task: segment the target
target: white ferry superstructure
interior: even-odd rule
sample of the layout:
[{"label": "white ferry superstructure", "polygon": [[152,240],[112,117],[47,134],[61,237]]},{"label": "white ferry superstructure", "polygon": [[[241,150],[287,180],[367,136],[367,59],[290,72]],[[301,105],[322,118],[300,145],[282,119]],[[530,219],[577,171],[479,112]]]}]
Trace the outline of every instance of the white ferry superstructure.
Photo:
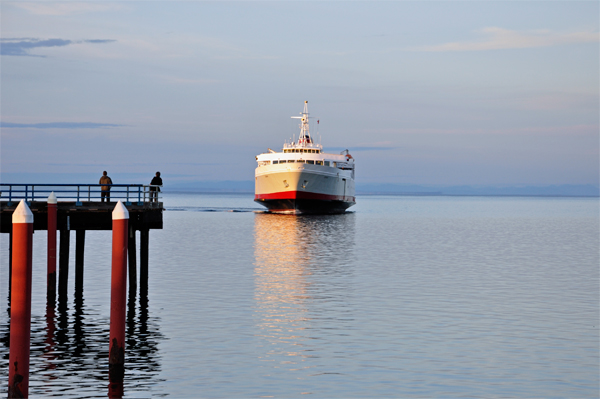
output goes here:
[{"label": "white ferry superstructure", "polygon": [[304,214],[311,213],[321,214],[342,213],[348,208],[356,203],[355,198],[355,162],[347,149],[340,154],[324,153],[322,146],[314,142],[309,131],[309,117],[307,104],[305,100],[302,116],[291,118],[300,119],[300,134],[298,140],[285,144],[281,152],[270,150],[255,157],[258,165],[255,171],[255,201],[265,206],[269,212],[278,213]]}]

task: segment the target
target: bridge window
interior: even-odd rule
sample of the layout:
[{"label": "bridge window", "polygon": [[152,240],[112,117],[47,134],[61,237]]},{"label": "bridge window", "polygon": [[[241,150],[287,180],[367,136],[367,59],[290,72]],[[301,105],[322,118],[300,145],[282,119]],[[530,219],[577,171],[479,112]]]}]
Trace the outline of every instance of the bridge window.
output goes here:
[{"label": "bridge window", "polygon": [[323,161],[315,161],[315,164],[319,165],[323,165]]},{"label": "bridge window", "polygon": [[277,160],[273,160],[272,162],[273,164],[277,164],[280,162]]},{"label": "bridge window", "polygon": [[307,163],[309,164],[313,164],[316,162],[313,160],[307,160]]},{"label": "bridge window", "polygon": [[330,161],[324,161],[325,166],[330,166]]}]

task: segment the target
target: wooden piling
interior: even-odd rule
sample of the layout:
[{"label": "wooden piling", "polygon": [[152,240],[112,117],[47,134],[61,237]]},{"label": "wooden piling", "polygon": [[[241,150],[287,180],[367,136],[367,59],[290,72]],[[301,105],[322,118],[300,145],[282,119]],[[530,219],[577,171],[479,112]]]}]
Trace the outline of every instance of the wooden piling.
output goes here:
[{"label": "wooden piling", "polygon": [[47,238],[47,300],[54,303],[56,295],[56,252],[57,230],[57,199],[53,191],[48,198],[47,203],[47,229],[48,233]]},{"label": "wooden piling", "polygon": [[76,242],[75,265],[75,291],[83,291],[84,269],[84,258],[85,236],[85,230],[79,228],[76,232]]},{"label": "wooden piling", "polygon": [[129,212],[120,200],[115,207],[112,214],[113,224],[111,288],[110,329],[109,364],[109,396],[114,397],[122,395],[123,388],[124,370],[125,333],[126,313],[127,256]]},{"label": "wooden piling", "polygon": [[136,247],[136,236],[134,227],[129,225],[128,255],[129,281],[129,295],[135,302],[135,298],[137,290],[137,270]]},{"label": "wooden piling", "polygon": [[8,282],[9,280],[8,294],[9,308],[10,306],[10,302],[12,287],[12,267],[13,241],[13,236],[12,225],[9,232],[9,265]]},{"label": "wooden piling", "polygon": [[60,232],[59,257],[59,296],[67,296],[69,265],[70,235],[70,231],[67,229],[61,229]]},{"label": "wooden piling", "polygon": [[12,262],[12,283],[13,289],[11,295],[10,351],[9,358],[9,375],[8,398],[28,398],[30,345],[31,315],[32,253],[33,231],[33,215],[26,203],[23,199],[12,215],[13,229],[13,246],[14,250]]},{"label": "wooden piling", "polygon": [[149,275],[148,269],[149,247],[149,229],[140,230],[140,293],[144,292],[147,296],[148,290],[148,281]]}]

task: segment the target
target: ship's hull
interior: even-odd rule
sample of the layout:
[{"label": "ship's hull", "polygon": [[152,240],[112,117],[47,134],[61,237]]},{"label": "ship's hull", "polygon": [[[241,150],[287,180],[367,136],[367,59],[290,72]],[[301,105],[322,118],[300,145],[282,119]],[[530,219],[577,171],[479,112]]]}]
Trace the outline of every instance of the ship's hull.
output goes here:
[{"label": "ship's hull", "polygon": [[326,199],[319,195],[313,193],[301,192],[285,192],[283,193],[275,193],[267,197],[258,195],[255,201],[266,207],[269,212],[278,213],[301,214],[336,214],[343,213],[351,206],[355,204],[354,198],[347,197],[346,200],[342,199]]},{"label": "ship's hull", "polygon": [[325,166],[302,164],[289,164],[263,167],[256,171],[255,192],[255,201],[267,208],[269,212],[299,214],[328,214],[343,213],[351,206],[355,204],[355,190],[351,172]]}]

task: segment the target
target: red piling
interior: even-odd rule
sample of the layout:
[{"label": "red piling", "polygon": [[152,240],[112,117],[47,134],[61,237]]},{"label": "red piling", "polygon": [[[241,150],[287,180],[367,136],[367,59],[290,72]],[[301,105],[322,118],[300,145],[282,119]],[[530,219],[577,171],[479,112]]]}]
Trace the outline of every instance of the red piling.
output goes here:
[{"label": "red piling", "polygon": [[33,214],[23,199],[12,214],[13,244],[12,271],[11,313],[10,334],[9,377],[8,398],[28,398],[29,372],[30,346],[31,312],[32,257],[33,225]]},{"label": "red piling", "polygon": [[109,378],[109,397],[119,397],[123,395],[124,364],[126,309],[127,258],[128,234],[128,224],[129,214],[127,209],[119,200],[112,213],[113,238],[112,246],[111,299],[110,322]]},{"label": "red piling", "polygon": [[56,260],[57,238],[57,199],[53,191],[48,198],[47,203],[47,229],[48,233],[47,240],[47,300],[54,302],[56,295]]}]

